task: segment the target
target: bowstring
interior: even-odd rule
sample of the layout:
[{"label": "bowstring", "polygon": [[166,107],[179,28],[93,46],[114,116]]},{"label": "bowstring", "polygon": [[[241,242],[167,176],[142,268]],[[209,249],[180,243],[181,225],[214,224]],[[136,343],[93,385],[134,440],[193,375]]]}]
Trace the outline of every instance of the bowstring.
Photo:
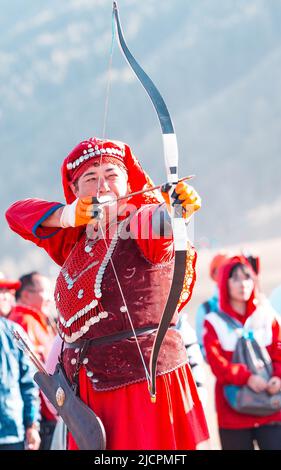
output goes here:
[{"label": "bowstring", "polygon": [[102,138],[105,139],[105,135],[107,124],[109,105],[110,92],[111,88],[112,78],[112,67],[114,50],[115,42],[115,32],[114,17],[114,13],[112,13],[112,25],[111,44],[110,48],[108,64],[107,71],[107,75],[106,94],[105,99],[104,114],[103,119]]},{"label": "bowstring", "polygon": [[[106,132],[108,116],[109,105],[111,85],[112,81],[112,68],[115,39],[114,15],[112,12],[112,24],[111,43],[110,47],[108,63],[107,68],[107,72],[105,98],[104,112],[103,116],[102,139],[102,145],[101,147],[103,150],[104,146],[105,134]],[[97,197],[99,197],[100,187],[100,174],[98,178],[97,193]],[[103,154],[102,151],[99,158],[99,166],[103,165],[102,164]]]},{"label": "bowstring", "polygon": [[[109,103],[110,99],[110,94],[112,79],[112,69],[115,40],[116,35],[114,19],[114,10],[112,13],[112,33],[110,50],[108,63],[107,74],[107,79],[105,101],[103,121],[102,138],[104,141],[105,136],[108,118]],[[128,307],[118,276],[112,257],[110,257],[110,262],[121,296],[124,305],[126,309],[126,311],[132,331],[141,359],[144,369],[147,381],[150,383],[151,380],[149,372],[136,334]],[[100,221],[98,221],[98,225],[102,235],[107,250],[108,252],[109,247]],[[97,197],[99,196],[100,188],[100,176],[99,174],[97,192]],[[99,163],[101,166],[103,157],[103,153],[101,153]],[[104,144],[102,143],[102,149]],[[118,231],[118,224],[117,229]]]},{"label": "bowstring", "polygon": [[[147,381],[151,382],[150,381],[150,375],[146,366],[143,354],[142,353],[138,339],[134,328],[133,323],[131,318],[126,300],[119,280],[115,266],[113,262],[112,257],[110,257],[110,261],[114,274],[117,283],[122,299],[124,305],[126,309],[126,313],[127,313],[131,328],[132,328],[132,332],[136,342],[137,346],[142,362],[145,372]],[[109,250],[108,244],[105,238],[103,230],[101,225],[100,223],[100,227],[105,245],[106,245],[107,251]],[[118,231],[118,226],[117,229]]]}]

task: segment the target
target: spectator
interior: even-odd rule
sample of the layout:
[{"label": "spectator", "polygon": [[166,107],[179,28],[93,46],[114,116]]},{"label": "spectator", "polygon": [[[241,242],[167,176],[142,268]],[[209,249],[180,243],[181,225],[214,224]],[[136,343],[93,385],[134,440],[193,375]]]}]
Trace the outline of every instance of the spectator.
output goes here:
[{"label": "spectator", "polygon": [[[281,328],[275,313],[268,303],[260,294],[255,273],[247,259],[243,257],[232,257],[220,268],[218,281],[219,289],[219,310],[237,321],[240,327],[230,328],[227,322],[216,312],[211,312],[206,315],[204,326],[204,343],[208,361],[217,380],[215,391],[215,395],[220,437],[223,450],[249,450],[254,449],[254,442],[257,441],[259,448],[266,450],[281,450],[281,410],[267,416],[261,416],[242,414],[230,407],[224,396],[224,385],[230,385],[241,386],[246,385],[257,393],[266,390],[269,394],[274,395],[280,391],[281,383],[281,351],[280,347],[281,335]],[[232,363],[232,358],[239,336],[248,331],[252,334],[261,347],[266,347],[272,362],[273,376],[267,383],[261,376],[252,374],[246,364]]]},{"label": "spectator", "polygon": [[181,315],[179,320],[177,324],[177,328],[180,332],[182,336],[185,346],[187,354],[189,364],[191,368],[192,372],[197,388],[200,400],[201,400],[203,407],[205,407],[207,403],[207,391],[205,387],[205,380],[206,380],[204,368],[204,359],[197,339],[195,330],[191,326],[189,322],[186,314],[185,313]]},{"label": "spectator", "polygon": [[[195,316],[196,324],[196,334],[199,345],[204,358],[206,357],[203,342],[203,326],[205,318],[205,315],[212,311],[213,312],[218,311],[218,290],[216,284],[215,291],[212,297],[200,305],[196,313],[196,318]],[[221,251],[212,258],[209,269],[209,274],[211,279],[217,284],[217,280],[218,270],[229,257],[230,255],[225,251]]]},{"label": "spectator", "polygon": [[5,279],[3,273],[0,273],[0,316],[6,317],[7,318],[10,314],[13,307],[15,303],[15,290],[19,288],[20,286],[20,281],[16,280],[11,280]]},{"label": "spectator", "polygon": [[17,330],[23,335],[24,333],[19,326],[4,317],[0,317],[0,391],[0,450],[24,450],[25,446],[29,450],[37,450],[40,444],[39,427],[39,400],[38,389],[33,380],[34,371],[29,359],[16,345],[13,335],[13,331]]},{"label": "spectator", "polygon": [[[33,272],[24,275],[20,278],[21,286],[16,293],[17,304],[10,315],[10,319],[20,324],[27,333],[33,345],[35,354],[39,356],[42,362],[45,363],[53,342],[55,335],[55,331],[54,326],[50,312],[51,302],[51,286],[49,280],[37,272]],[[41,445],[40,449],[48,450],[49,449],[56,422],[56,418],[50,410],[42,394],[40,394],[41,398],[41,413],[42,417],[40,429],[41,437]]]}]

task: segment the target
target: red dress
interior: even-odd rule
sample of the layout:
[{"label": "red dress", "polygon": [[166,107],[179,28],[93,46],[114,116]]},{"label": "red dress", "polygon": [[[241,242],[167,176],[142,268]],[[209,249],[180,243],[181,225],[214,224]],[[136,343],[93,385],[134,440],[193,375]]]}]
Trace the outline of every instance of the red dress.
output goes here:
[{"label": "red dress", "polygon": [[[88,379],[83,368],[80,373],[80,395],[83,401],[90,406],[101,419],[107,431],[107,449],[116,450],[195,450],[197,444],[208,439],[208,434],[203,410],[189,366],[184,366],[157,378],[157,403],[151,403],[146,381],[122,387],[112,391],[102,392],[96,392],[89,383]],[[68,448],[72,450],[78,449],[71,435]]]}]

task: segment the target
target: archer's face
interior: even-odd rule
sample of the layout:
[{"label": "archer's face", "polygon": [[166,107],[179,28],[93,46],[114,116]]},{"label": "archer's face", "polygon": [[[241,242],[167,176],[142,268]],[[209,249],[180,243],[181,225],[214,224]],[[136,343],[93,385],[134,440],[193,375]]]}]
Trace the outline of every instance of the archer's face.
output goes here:
[{"label": "archer's face", "polygon": [[76,197],[81,197],[79,198],[90,196],[94,197],[103,196],[112,196],[112,200],[118,197],[125,196],[128,192],[128,178],[126,173],[118,166],[111,163],[105,163],[96,167],[95,165],[89,167],[80,177],[76,185],[72,185],[72,189]]}]

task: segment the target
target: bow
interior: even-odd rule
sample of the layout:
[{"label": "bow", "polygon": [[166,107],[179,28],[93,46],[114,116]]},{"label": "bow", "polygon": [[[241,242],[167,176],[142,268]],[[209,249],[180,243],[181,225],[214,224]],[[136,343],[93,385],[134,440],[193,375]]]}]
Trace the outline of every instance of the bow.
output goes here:
[{"label": "bow", "polygon": [[[186,266],[187,242],[187,238],[185,221],[182,215],[182,210],[181,206],[171,206],[171,223],[173,232],[175,256],[173,277],[171,286],[166,305],[159,324],[152,349],[150,359],[150,393],[152,402],[156,402],[156,373],[157,361],[162,342],[168,329],[173,316],[176,310],[184,282]],[[178,151],[177,140],[172,121],[166,105],[160,93],[152,81],[135,59],[127,46],[121,27],[117,4],[114,0],[113,5],[113,14],[120,48],[124,55],[129,65],[148,94],[158,116],[162,132],[167,180],[171,185],[170,194],[172,194],[178,181]]]}]

